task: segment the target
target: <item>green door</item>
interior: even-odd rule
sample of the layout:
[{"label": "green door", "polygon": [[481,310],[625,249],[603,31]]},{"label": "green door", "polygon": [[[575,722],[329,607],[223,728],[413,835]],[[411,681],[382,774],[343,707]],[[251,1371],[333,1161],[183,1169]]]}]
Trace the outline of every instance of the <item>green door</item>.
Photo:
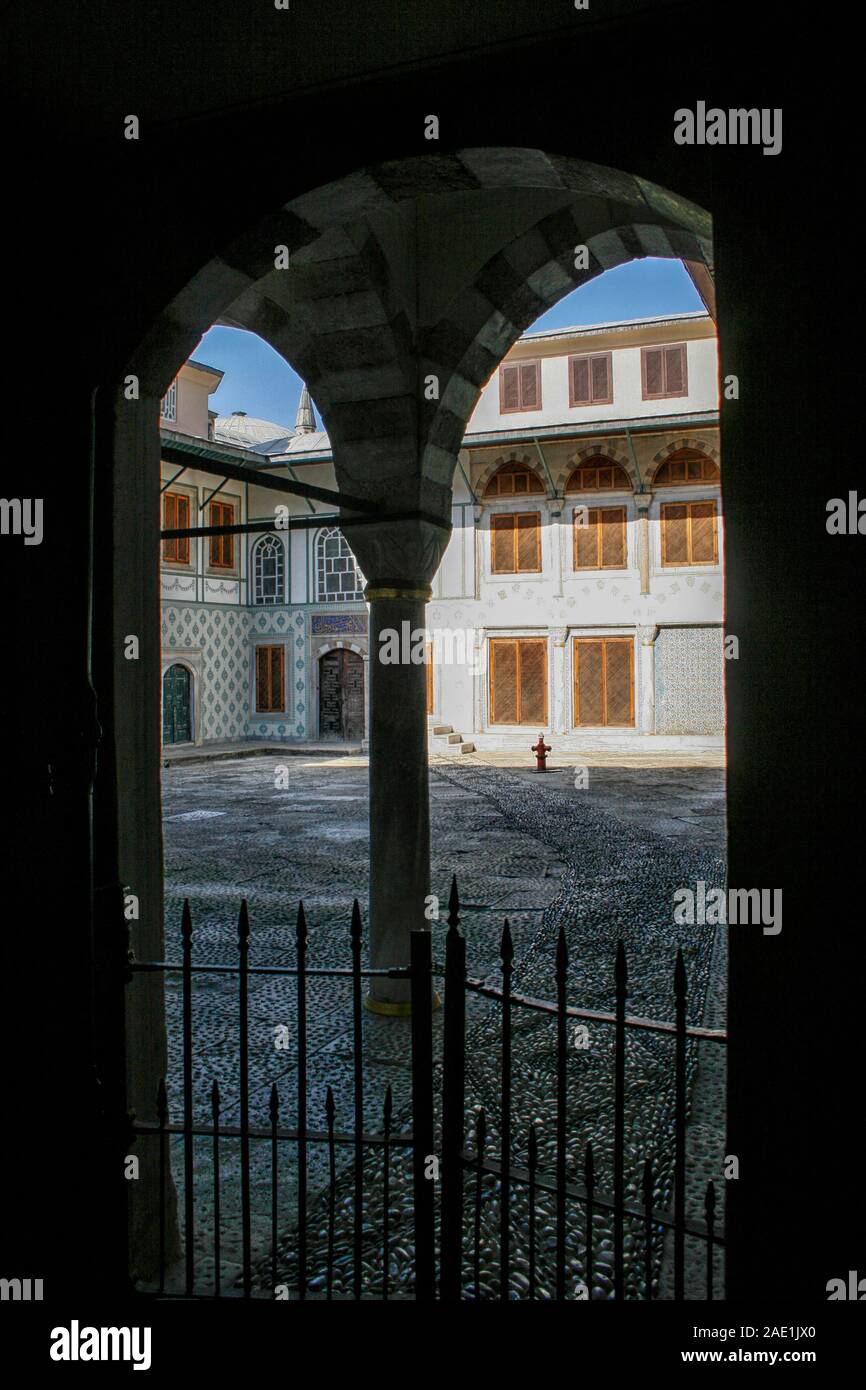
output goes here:
[{"label": "green door", "polygon": [[183,666],[176,664],[168,668],[163,678],[163,745],[190,742],[192,739],[191,702],[191,678],[189,670]]}]

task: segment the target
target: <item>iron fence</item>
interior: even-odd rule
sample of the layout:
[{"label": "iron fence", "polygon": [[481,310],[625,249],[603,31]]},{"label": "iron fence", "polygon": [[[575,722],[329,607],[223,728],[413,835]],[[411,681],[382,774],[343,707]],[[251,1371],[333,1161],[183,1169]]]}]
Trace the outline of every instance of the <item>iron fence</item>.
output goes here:
[{"label": "iron fence", "polygon": [[[539,1193],[551,1194],[555,1205],[555,1300],[567,1298],[566,1251],[570,1209],[582,1209],[586,1255],[584,1297],[593,1289],[594,1258],[593,1214],[607,1211],[613,1218],[613,1298],[625,1298],[625,1219],[643,1227],[644,1298],[653,1298],[653,1238],[659,1231],[673,1234],[674,1300],[684,1299],[686,1235],[706,1243],[705,1298],[714,1298],[713,1251],[725,1244],[717,1219],[715,1184],[706,1185],[703,1222],[686,1218],[687,1039],[725,1043],[724,1031],[687,1025],[687,981],[681,951],[674,969],[675,1022],[627,1016],[628,975],[624,944],[619,941],[614,969],[615,1008],[612,1014],[567,1004],[568,952],[564,929],[559,929],[553,1001],[512,991],[513,948],[507,919],[500,944],[501,977],[498,984],[468,976],[456,878],[451,885],[444,970],[433,966],[431,933],[412,931],[409,966],[386,969],[363,968],[361,913],[354,901],[350,929],[351,964],[344,969],[307,966],[308,933],[303,903],[297,914],[295,966],[249,964],[250,921],[246,899],[241,903],[237,932],[238,961],[231,964],[193,964],[193,922],[188,900],[182,910],[180,962],[129,960],[124,977],[157,972],[181,976],[182,1120],[171,1121],[165,1078],[158,1085],[155,1124],[131,1120],[132,1137],[153,1138],[159,1147],[158,1293],[165,1296],[221,1298],[221,1143],[236,1139],[240,1152],[241,1295],[253,1294],[250,1142],[270,1145],[270,1283],[278,1286],[280,1146],[295,1145],[297,1165],[295,1248],[297,1266],[296,1299],[310,1296],[308,1146],[326,1146],[328,1170],[324,1297],[333,1297],[338,1149],[349,1148],[352,1156],[352,1296],[359,1300],[365,1292],[362,1266],[365,1154],[374,1149],[382,1153],[381,1299],[392,1296],[390,1269],[390,1188],[393,1151],[411,1153],[414,1298],[420,1301],[481,1297],[481,1210],[485,1180],[493,1180],[499,1192],[499,1296],[509,1299],[514,1242],[528,1263],[528,1298],[538,1297],[537,1208]],[[640,1203],[628,1200],[625,1178],[625,1042],[628,1029],[670,1036],[674,1043],[674,1211],[654,1206],[654,1166],[645,1159]],[[613,1185],[608,1193],[597,1184],[592,1141],[586,1143],[582,1184],[567,1176],[569,1020],[610,1026],[614,1037]],[[411,1012],[411,1132],[394,1132],[391,1086],[383,1094],[380,1131],[371,1132],[364,1122],[363,980],[409,980]],[[249,984],[258,975],[296,980],[297,1095],[293,1127],[286,1126],[276,1083],[271,1086],[267,1127],[250,1123]],[[514,1163],[512,1047],[514,1009],[549,1015],[556,1023],[555,1162],[552,1173],[540,1170],[535,1127],[528,1127],[525,1166]],[[307,982],[312,978],[351,980],[353,1126],[338,1131],[333,1091],[327,1086],[322,1128],[309,1127]],[[194,1120],[193,980],[199,975],[237,978],[239,1124],[222,1124],[220,1088],[214,1079],[210,1092],[210,1125]],[[488,1117],[479,1106],[470,1148],[466,1142],[466,1004],[469,994],[498,1002],[500,1009],[499,1157],[487,1142]],[[193,1144],[198,1137],[211,1140],[213,1290],[197,1286],[195,1249],[196,1193]],[[170,1137],[182,1139],[184,1180],[181,1222],[184,1240],[182,1288],[169,1290],[167,1260]],[[445,976],[441,1068],[435,1065],[433,1039],[433,979]],[[437,1080],[441,1099],[441,1186],[430,1180],[428,1166],[435,1153]],[[516,1187],[527,1191],[528,1215],[525,1229],[513,1230],[511,1194]],[[462,1274],[466,1256],[474,1274],[468,1288]],[[472,1188],[471,1212],[466,1210],[467,1178]]]}]

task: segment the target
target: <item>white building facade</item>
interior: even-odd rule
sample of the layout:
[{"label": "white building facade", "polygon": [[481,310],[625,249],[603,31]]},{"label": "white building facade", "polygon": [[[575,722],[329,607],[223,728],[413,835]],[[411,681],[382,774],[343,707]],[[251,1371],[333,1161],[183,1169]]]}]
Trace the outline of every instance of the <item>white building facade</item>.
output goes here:
[{"label": "white building facade", "polygon": [[[523,335],[485,386],[464,439],[454,483],[451,536],[428,604],[428,712],[433,750],[524,749],[543,731],[557,748],[717,746],[724,734],[723,532],[718,441],[718,358],[713,321],[699,313]],[[369,648],[363,582],[330,507],[195,470],[198,457],[335,489],[328,437],[318,430],[305,391],[294,430],[239,415],[208,421],[207,396],[220,381],[220,373],[191,361],[182,370],[163,404],[163,527],[248,525],[249,532],[162,542],[164,742],[197,745],[217,741],[364,742]],[[256,534],[254,522],[273,521],[277,502],[303,527]]]}]

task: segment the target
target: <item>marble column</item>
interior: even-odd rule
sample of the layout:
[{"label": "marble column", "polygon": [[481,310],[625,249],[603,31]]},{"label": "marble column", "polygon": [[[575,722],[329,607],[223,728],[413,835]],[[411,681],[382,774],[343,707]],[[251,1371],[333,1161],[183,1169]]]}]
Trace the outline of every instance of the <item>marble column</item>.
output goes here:
[{"label": "marble column", "polygon": [[567,628],[550,629],[553,642],[553,687],[554,697],[550,720],[551,731],[563,737],[567,732],[566,652]]},{"label": "marble column", "polygon": [[649,509],[652,499],[652,492],[635,493],[634,498],[637,511],[637,555],[640,578],[640,595],[648,595],[650,591],[650,562]]},{"label": "marble column", "polygon": [[[368,581],[364,594],[369,606],[368,720],[370,873],[369,900],[369,957],[371,968],[403,967],[409,963],[410,932],[431,927],[425,913],[430,887],[430,836],[425,645],[426,606],[431,596],[430,581],[437,568],[451,529],[447,522],[438,527],[424,521],[384,522],[380,525],[357,527],[343,522],[343,531]],[[397,1016],[410,1013],[408,980],[371,979],[365,1006],[373,1012]]]},{"label": "marble column", "polygon": [[655,625],[639,626],[637,630],[640,644],[640,731],[645,734],[653,734],[655,730],[655,642],[659,633],[659,627]]}]

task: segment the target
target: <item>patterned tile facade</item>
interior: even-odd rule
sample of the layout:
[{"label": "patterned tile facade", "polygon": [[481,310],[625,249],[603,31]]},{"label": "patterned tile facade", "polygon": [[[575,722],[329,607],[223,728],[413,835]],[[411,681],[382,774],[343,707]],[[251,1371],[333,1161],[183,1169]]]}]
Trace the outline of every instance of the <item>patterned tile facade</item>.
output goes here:
[{"label": "patterned tile facade", "polygon": [[655,644],[655,683],[656,733],[661,734],[722,734],[724,730],[724,676],[723,633],[720,627],[662,627]]}]

